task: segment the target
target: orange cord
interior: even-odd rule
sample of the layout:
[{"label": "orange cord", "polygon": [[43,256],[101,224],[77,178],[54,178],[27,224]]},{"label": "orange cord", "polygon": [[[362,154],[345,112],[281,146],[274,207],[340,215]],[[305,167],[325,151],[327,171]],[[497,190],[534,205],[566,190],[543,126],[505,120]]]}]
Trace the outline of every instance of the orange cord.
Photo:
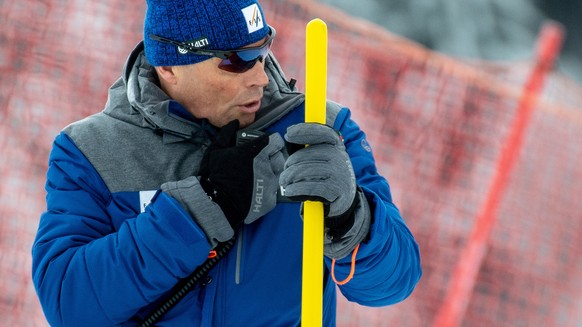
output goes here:
[{"label": "orange cord", "polygon": [[331,275],[334,282],[338,285],[342,285],[346,284],[353,278],[355,271],[355,266],[356,256],[359,249],[360,244],[358,244],[353,251],[351,259],[351,267],[349,275],[342,281],[337,281],[336,277],[335,276],[335,267],[336,259],[332,259]]}]

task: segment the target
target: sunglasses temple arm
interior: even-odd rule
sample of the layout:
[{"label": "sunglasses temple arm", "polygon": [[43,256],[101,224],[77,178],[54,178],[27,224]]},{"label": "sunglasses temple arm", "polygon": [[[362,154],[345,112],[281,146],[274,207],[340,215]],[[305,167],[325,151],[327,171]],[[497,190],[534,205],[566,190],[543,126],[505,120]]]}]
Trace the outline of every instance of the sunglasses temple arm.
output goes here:
[{"label": "sunglasses temple arm", "polygon": [[203,49],[194,48],[189,44],[172,40],[152,34],[150,34],[149,37],[154,40],[157,41],[174,45],[182,48],[193,54],[199,55],[214,56],[218,56],[223,55],[224,51],[215,50],[209,51],[207,51]]},{"label": "sunglasses temple arm", "polygon": [[182,46],[183,45],[179,42],[178,42],[165,38],[152,34],[149,35],[150,39],[161,42],[168,43],[178,46]]}]

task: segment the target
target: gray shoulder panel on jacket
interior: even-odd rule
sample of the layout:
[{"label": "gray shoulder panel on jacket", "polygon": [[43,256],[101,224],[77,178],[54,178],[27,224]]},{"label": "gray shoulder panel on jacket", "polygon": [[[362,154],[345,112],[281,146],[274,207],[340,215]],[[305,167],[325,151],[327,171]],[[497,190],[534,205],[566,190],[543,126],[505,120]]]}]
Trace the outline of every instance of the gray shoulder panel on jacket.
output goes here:
[{"label": "gray shoulder panel on jacket", "polygon": [[153,130],[128,123],[111,117],[103,113],[98,113],[68,126],[64,130],[101,176],[111,192],[150,190],[157,190],[163,182],[181,179],[196,173],[202,156],[202,150],[200,146],[187,142],[164,144],[163,135],[156,134]]}]

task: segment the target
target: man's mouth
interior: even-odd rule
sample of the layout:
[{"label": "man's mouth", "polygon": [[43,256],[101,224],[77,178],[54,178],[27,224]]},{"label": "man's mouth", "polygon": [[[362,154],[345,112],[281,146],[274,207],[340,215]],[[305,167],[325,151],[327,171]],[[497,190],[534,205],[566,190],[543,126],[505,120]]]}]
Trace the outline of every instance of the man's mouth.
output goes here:
[{"label": "man's mouth", "polygon": [[261,102],[259,99],[258,101],[254,101],[245,103],[246,104],[241,105],[241,107],[245,113],[253,113],[257,112],[260,108],[261,104]]}]

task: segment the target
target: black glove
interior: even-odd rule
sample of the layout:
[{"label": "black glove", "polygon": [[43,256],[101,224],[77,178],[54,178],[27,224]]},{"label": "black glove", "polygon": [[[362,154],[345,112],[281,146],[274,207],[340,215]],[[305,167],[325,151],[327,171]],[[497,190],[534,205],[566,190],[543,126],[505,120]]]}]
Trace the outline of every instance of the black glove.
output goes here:
[{"label": "black glove", "polygon": [[252,140],[236,145],[236,133],[239,126],[238,120],[233,120],[221,129],[216,139],[205,152],[199,173],[201,186],[212,200],[219,205],[232,228],[236,230],[243,222],[248,224],[263,216],[275,207],[278,188],[279,190],[278,176],[283,169],[285,159],[281,151],[284,147],[284,143],[280,135],[276,133],[269,135],[264,134]]}]

